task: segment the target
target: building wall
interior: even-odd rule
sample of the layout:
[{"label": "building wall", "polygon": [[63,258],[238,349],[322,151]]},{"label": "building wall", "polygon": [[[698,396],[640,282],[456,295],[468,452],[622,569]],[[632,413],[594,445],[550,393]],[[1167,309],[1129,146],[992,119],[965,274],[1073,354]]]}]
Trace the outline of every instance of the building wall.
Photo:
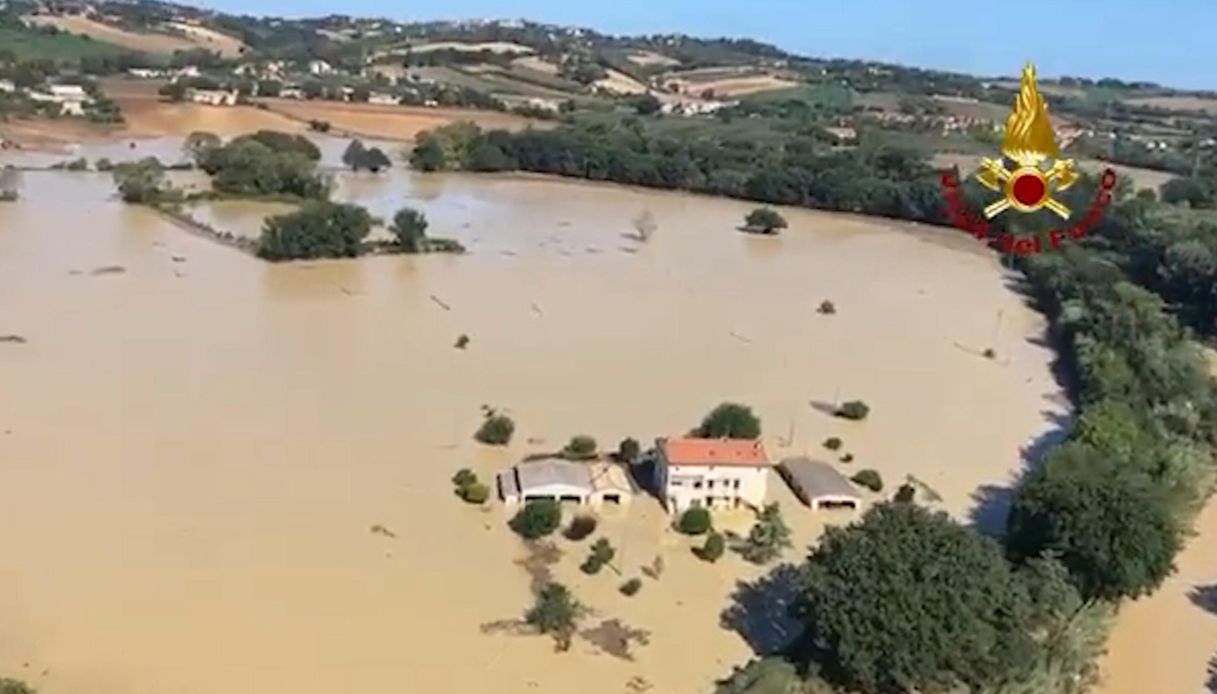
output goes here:
[{"label": "building wall", "polygon": [[669,466],[662,463],[656,467],[665,467],[664,482],[659,488],[664,490],[664,501],[670,512],[678,513],[695,506],[718,508],[732,508],[738,505],[763,506],[767,490],[768,467],[727,466]]}]

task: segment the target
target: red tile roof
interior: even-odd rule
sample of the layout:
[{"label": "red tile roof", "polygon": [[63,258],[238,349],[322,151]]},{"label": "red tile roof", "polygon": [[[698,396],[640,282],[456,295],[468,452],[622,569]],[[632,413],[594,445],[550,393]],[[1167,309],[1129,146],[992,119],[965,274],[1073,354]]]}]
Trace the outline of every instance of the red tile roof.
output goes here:
[{"label": "red tile roof", "polygon": [[771,467],[772,463],[768,457],[762,442],[757,440],[709,439],[685,437],[662,439],[661,447],[664,457],[670,465],[689,466],[715,466]]}]

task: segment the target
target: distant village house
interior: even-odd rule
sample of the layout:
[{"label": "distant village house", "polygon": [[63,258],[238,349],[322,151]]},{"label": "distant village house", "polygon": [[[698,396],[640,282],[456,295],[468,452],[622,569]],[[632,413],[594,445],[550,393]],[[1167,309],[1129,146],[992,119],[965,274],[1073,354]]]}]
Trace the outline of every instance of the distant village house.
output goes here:
[{"label": "distant village house", "polygon": [[368,102],[370,104],[381,105],[397,105],[400,103],[400,99],[396,96],[392,94],[374,92],[369,95]]},{"label": "distant village house", "polygon": [[35,101],[60,104],[60,115],[84,116],[84,105],[93,101],[80,85],[49,85],[46,92],[34,91],[29,92],[29,98]]},{"label": "distant village house", "polygon": [[186,91],[186,100],[196,103],[213,106],[235,106],[238,101],[238,95],[237,91],[188,88]]},{"label": "distant village house", "polygon": [[763,506],[767,489],[768,474],[773,465],[762,442],[757,440],[711,439],[679,437],[659,439],[654,456],[655,489],[659,491],[662,502],[669,512],[676,513],[695,507],[718,509],[738,508],[742,505],[757,508]]},{"label": "distant village house", "polygon": [[317,59],[309,61],[308,66],[308,70],[311,75],[327,75],[334,72],[333,66],[326,61]]}]

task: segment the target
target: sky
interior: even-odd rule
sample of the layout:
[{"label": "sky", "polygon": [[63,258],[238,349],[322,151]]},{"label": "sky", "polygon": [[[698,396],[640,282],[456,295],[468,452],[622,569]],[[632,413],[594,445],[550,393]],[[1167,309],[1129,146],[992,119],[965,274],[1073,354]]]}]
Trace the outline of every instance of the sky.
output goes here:
[{"label": "sky", "polygon": [[[609,34],[668,33],[751,38],[772,43],[789,51],[815,57],[860,58],[988,76],[1017,75],[1024,61],[1033,60],[1041,76],[1115,77],[1129,81],[1151,81],[1179,88],[1217,90],[1217,0],[1048,0],[1040,2],[927,2],[916,0],[443,0],[418,4],[354,0],[198,0],[201,4],[231,13],[298,17],[337,14],[386,17],[403,21],[443,19],[514,18],[587,27]],[[1014,16],[1009,8],[1027,8],[1028,17]]]}]

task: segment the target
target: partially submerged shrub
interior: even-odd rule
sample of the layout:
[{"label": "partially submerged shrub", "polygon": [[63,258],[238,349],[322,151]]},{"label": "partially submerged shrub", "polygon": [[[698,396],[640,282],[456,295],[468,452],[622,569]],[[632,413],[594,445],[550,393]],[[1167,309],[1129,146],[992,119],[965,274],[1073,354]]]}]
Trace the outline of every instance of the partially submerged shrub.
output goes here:
[{"label": "partially submerged shrub", "polygon": [[851,453],[847,453],[840,458],[841,462],[846,464],[854,462],[854,455]]},{"label": "partially submerged shrub", "polygon": [[818,313],[825,315],[834,315],[836,312],[835,304],[831,301],[825,300],[818,306]]},{"label": "partially submerged shrub", "polygon": [[710,514],[707,509],[699,507],[695,507],[686,510],[681,516],[678,522],[678,528],[680,532],[689,535],[700,535],[704,534],[710,530],[712,526],[712,522]]},{"label": "partially submerged shrub", "polygon": [[641,454],[641,445],[637,440],[627,437],[621,441],[618,448],[617,457],[619,461],[630,464],[635,463],[639,458]]},{"label": "partially submerged shrub", "polygon": [[563,535],[569,540],[576,541],[580,541],[590,536],[596,529],[598,524],[595,517],[586,515],[575,516]]},{"label": "partially submerged shrub", "polygon": [[847,419],[857,421],[866,419],[869,413],[869,406],[861,401],[848,401],[839,406],[835,412],[836,416]]},{"label": "partially submerged shrub", "polygon": [[466,349],[470,341],[469,335],[463,334],[458,337],[458,338],[455,344],[455,348],[460,349]]},{"label": "partially submerged shrub", "polygon": [[900,486],[893,498],[894,501],[900,503],[912,503],[915,499],[916,489],[911,483],[905,483]]},{"label": "partially submerged shrub", "polygon": [[585,435],[573,436],[562,452],[564,457],[571,460],[586,460],[596,457],[597,443],[593,437]]},{"label": "partially submerged shrub", "polygon": [[486,418],[479,429],[475,434],[475,440],[487,445],[506,445],[510,442],[515,428],[514,421],[506,415],[491,413]]},{"label": "partially submerged shrub", "polygon": [[460,494],[462,499],[468,503],[479,505],[485,503],[489,498],[490,494],[490,490],[488,486],[479,482],[476,482],[463,488]]},{"label": "partially submerged shrub", "polygon": [[880,492],[883,488],[883,482],[879,472],[872,469],[866,469],[860,471],[851,478],[853,482],[876,493]]},{"label": "partially submerged shrub", "polygon": [[615,551],[607,539],[601,537],[592,546],[590,550],[589,555],[580,568],[586,574],[593,575],[599,572],[602,567],[610,562],[615,555]]},{"label": "partially submerged shrub", "polygon": [[642,586],[642,580],[636,577],[628,580],[621,585],[619,589],[622,594],[631,597],[639,592]]},{"label": "partially submerged shrub", "polygon": [[760,421],[753,412],[750,407],[736,403],[724,402],[712,410],[703,420],[696,432],[697,436],[707,438],[755,439],[761,435],[761,426]]},{"label": "partially submerged shrub", "polygon": [[835,451],[841,448],[843,444],[842,440],[837,437],[830,437],[823,442],[823,446],[829,450]]},{"label": "partially submerged shrub", "polygon": [[725,551],[726,545],[724,536],[720,532],[712,531],[707,537],[703,546],[692,549],[695,555],[704,561],[712,563],[721,558]]},{"label": "partially submerged shrub", "polygon": [[559,527],[561,520],[561,509],[558,502],[547,499],[528,502],[509,522],[509,527],[515,532],[525,539],[537,539],[551,534]]},{"label": "partially submerged shrub", "polygon": [[477,482],[478,478],[474,472],[467,468],[463,468],[456,473],[452,478],[452,483],[458,487],[463,487]]}]

